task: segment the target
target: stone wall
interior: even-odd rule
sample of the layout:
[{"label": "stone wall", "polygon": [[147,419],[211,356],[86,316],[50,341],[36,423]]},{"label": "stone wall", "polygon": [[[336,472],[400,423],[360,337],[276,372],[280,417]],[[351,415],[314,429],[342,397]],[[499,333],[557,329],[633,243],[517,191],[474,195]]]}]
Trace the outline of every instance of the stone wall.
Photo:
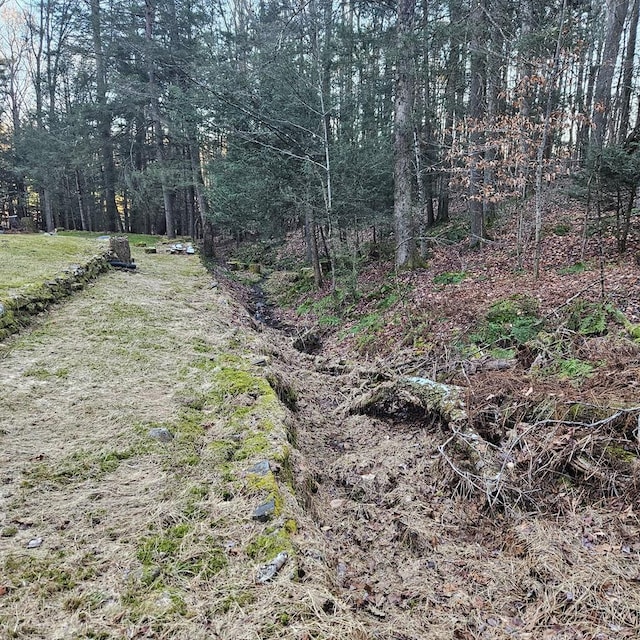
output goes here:
[{"label": "stone wall", "polygon": [[53,278],[40,284],[34,284],[25,289],[18,294],[0,300],[0,341],[12,334],[17,332],[28,323],[31,317],[45,310],[52,304],[68,296],[75,291],[82,289],[87,283],[109,267],[105,254],[93,257],[83,265],[77,264],[72,265]]}]

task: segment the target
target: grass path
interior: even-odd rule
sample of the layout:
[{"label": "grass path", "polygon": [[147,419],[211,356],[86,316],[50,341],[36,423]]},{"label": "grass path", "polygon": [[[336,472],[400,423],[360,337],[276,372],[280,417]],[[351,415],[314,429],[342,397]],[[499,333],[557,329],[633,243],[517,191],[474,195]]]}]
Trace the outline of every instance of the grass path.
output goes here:
[{"label": "grass path", "polygon": [[[254,568],[282,548],[293,548],[296,538],[312,535],[290,494],[278,490],[271,473],[265,478],[248,477],[245,469],[258,459],[276,456],[283,437],[284,410],[253,360],[256,335],[241,326],[245,312],[210,284],[210,277],[194,258],[159,254],[137,256],[139,272],[110,272],[65,304],[57,307],[25,332],[0,346],[0,636],[10,638],[170,638],[174,639],[300,637],[300,629],[330,629],[321,605],[329,596],[317,580],[312,587],[295,580],[294,566],[288,567],[274,587],[254,585]],[[252,509],[270,496],[276,498],[279,513],[267,525],[251,519]],[[152,427],[169,428],[176,438],[165,444],[148,436]],[[352,637],[347,615],[335,628],[339,638]]]}]

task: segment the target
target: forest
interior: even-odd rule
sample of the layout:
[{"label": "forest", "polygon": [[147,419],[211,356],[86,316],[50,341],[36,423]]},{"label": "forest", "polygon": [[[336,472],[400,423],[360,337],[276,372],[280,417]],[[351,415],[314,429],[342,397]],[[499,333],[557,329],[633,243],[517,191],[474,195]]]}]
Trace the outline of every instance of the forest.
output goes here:
[{"label": "forest", "polygon": [[[391,242],[398,267],[418,266],[428,247],[427,230],[457,212],[467,215],[470,246],[483,244],[496,211],[519,211],[517,250],[522,251],[527,239],[539,258],[544,211],[541,195],[557,178],[569,176],[576,192],[588,203],[588,216],[605,216],[622,252],[634,219],[636,188],[640,178],[636,48],[639,1],[534,0],[258,0],[4,0],[0,36],[1,92],[0,199],[4,227],[150,233],[203,238],[206,253],[212,254],[221,239],[278,239],[293,230],[304,229],[307,259],[314,265],[317,285],[322,277],[318,259],[356,251],[367,241]],[[533,202],[527,214],[518,203]]]}]

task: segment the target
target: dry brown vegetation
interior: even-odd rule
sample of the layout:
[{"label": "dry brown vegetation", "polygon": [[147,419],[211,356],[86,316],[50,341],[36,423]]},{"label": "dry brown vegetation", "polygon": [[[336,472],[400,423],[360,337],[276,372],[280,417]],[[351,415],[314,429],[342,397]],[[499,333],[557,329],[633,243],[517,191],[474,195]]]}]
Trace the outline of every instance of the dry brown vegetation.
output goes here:
[{"label": "dry brown vegetation", "polygon": [[[321,541],[315,542],[314,528],[282,481],[290,465],[285,423],[287,415],[258,364],[251,364],[261,344],[247,323],[248,315],[225,292],[210,287],[210,278],[194,257],[138,255],[138,273],[112,271],[68,302],[38,320],[32,328],[2,343],[0,418],[1,459],[0,528],[0,626],[2,638],[268,638],[312,633],[319,637],[348,637],[359,628],[342,602],[329,592]],[[284,548],[292,556],[273,585],[257,585],[256,570]],[[252,520],[253,510],[270,497],[275,498],[277,512],[268,524]],[[151,428],[169,428],[176,437],[166,444],[148,436]],[[247,472],[257,461],[269,458],[272,468],[264,478]],[[300,539],[308,542],[309,556],[293,553]],[[303,563],[308,579],[296,578]]]},{"label": "dry brown vegetation", "polygon": [[[300,353],[298,337],[255,323],[237,300],[247,300],[247,290],[220,271],[211,277],[192,258],[164,254],[139,256],[139,273],[111,272],[2,347],[0,556],[0,625],[14,638],[170,638],[391,640],[500,639],[608,640],[639,637],[640,618],[637,405],[639,347],[635,341],[637,268],[631,257],[618,260],[607,248],[605,270],[606,302],[624,313],[598,315],[600,278],[595,241],[588,243],[583,268],[564,270],[579,261],[580,233],[556,235],[568,210],[563,204],[549,220],[543,279],[536,281],[525,271],[514,273],[508,226],[495,233],[495,243],[481,252],[467,252],[461,244],[437,245],[427,270],[390,277],[383,266],[371,266],[361,274],[362,298],[331,310],[320,294],[303,299],[321,321],[335,314],[342,325],[325,332],[320,354]],[[441,415],[401,394],[363,415],[352,412],[379,388],[409,374],[461,385],[467,418]],[[257,584],[258,570],[283,551],[289,560],[271,582]],[[604,328],[593,334],[581,333],[582,311],[568,312],[578,299]],[[273,498],[276,515],[265,524],[251,519],[255,507]],[[487,321],[493,305],[513,297],[526,305],[500,307],[512,320]],[[176,437],[165,444],[149,437],[149,428],[169,428]],[[490,486],[479,463],[500,471]],[[270,461],[265,477],[251,471],[256,462]],[[458,436],[474,434],[473,448]],[[512,339],[515,325],[527,339]],[[29,541],[40,538],[41,546],[28,550]]]}]

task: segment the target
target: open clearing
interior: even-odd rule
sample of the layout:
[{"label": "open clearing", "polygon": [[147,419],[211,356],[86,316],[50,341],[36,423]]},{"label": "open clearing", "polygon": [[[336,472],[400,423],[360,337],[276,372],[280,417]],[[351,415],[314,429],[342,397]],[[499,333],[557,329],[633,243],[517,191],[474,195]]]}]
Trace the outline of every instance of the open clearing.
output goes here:
[{"label": "open clearing", "polygon": [[[284,334],[253,323],[245,310],[192,257],[137,254],[138,273],[113,271],[0,346],[0,626],[9,638],[162,638],[415,640],[537,638],[565,640],[636,638],[640,627],[639,525],[632,503],[612,495],[592,502],[570,485],[557,496],[555,513],[491,510],[473,492],[453,483],[440,452],[449,435],[446,426],[417,415],[376,416],[352,415],[345,408],[375,381],[381,370],[297,352]],[[283,551],[290,558],[271,583],[257,584],[255,571]],[[274,515],[265,523],[251,518],[255,508],[273,499]],[[149,436],[151,429],[169,429],[175,437],[166,443]],[[271,464],[265,476],[253,472],[255,464],[267,458]]]},{"label": "open clearing", "polygon": [[15,293],[27,285],[38,284],[52,277],[73,263],[80,263],[97,252],[101,243],[93,239],[60,235],[26,234],[2,234],[0,238],[0,298]]},{"label": "open clearing", "polygon": [[[138,257],[138,273],[112,271],[2,345],[0,419],[0,629],[6,638],[266,638],[282,627],[295,630],[302,619],[305,629],[328,629],[322,605],[330,599],[319,574],[308,584],[292,580],[293,560],[279,578],[278,589],[254,584],[256,567],[272,559],[271,554],[293,547],[292,538],[305,535],[304,517],[284,487],[278,490],[271,472],[264,477],[248,476],[245,470],[262,457],[287,463],[284,410],[252,359],[257,351],[244,310],[210,284],[210,277],[195,258],[164,255]],[[252,520],[253,509],[270,497],[276,497],[279,511],[268,524]],[[168,428],[176,438],[162,443],[148,436],[151,428]]]}]

